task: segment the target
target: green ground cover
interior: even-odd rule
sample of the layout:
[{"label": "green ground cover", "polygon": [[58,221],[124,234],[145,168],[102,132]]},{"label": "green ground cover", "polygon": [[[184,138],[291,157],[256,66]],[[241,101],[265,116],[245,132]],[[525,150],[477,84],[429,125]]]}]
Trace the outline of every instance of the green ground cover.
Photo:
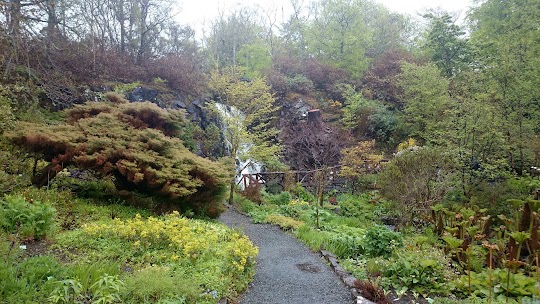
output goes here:
[{"label": "green ground cover", "polygon": [[101,203],[86,199],[76,198],[67,192],[41,190],[28,188],[23,191],[6,196],[0,200],[0,303],[215,303],[222,297],[234,298],[252,279],[257,248],[241,233],[212,220],[185,218],[177,212],[161,215],[157,215],[147,210],[121,205],[121,201]]},{"label": "green ground cover", "polygon": [[[516,203],[516,217],[513,222],[501,215],[498,219],[506,219],[508,227],[495,227],[485,210],[474,207],[467,208],[436,205],[433,209],[434,222],[426,221],[422,226],[404,226],[395,231],[392,226],[384,225],[382,219],[386,221],[396,217],[394,204],[380,197],[376,190],[355,196],[347,194],[337,196],[335,205],[325,201],[323,205],[318,207],[297,195],[286,193],[272,195],[264,193],[262,203],[257,205],[244,197],[239,197],[236,202],[238,208],[250,216],[254,222],[271,223],[289,231],[313,250],[326,250],[335,254],[344,268],[355,276],[361,283],[381,290],[387,298],[407,303],[415,302],[430,303],[538,303],[538,282],[539,278],[536,260],[525,241],[532,236],[526,232],[513,232],[512,223],[520,221],[525,202]],[[513,240],[517,241],[517,255],[521,258],[511,261],[506,249]],[[442,232],[437,230],[443,223]]]}]

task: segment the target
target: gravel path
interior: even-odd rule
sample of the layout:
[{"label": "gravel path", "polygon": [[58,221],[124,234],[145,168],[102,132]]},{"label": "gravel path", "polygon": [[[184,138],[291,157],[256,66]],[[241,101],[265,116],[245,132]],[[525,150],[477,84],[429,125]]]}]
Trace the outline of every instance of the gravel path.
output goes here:
[{"label": "gravel path", "polygon": [[291,236],[283,232],[278,227],[262,224],[253,224],[249,218],[230,209],[220,216],[219,220],[229,226],[242,230],[259,249],[259,254],[257,258],[256,273],[253,281],[250,285],[249,289],[240,299],[240,304],[288,304],[351,304],[356,302],[351,299],[351,293],[329,267],[323,261],[319,255],[314,253]]}]

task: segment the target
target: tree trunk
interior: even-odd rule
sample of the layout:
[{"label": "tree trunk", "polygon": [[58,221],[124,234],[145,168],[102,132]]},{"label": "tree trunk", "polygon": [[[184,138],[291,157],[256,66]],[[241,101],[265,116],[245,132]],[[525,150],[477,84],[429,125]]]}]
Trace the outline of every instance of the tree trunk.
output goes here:
[{"label": "tree trunk", "polygon": [[234,176],[231,182],[230,187],[229,199],[228,201],[229,205],[232,205],[234,201],[234,191],[235,183]]}]

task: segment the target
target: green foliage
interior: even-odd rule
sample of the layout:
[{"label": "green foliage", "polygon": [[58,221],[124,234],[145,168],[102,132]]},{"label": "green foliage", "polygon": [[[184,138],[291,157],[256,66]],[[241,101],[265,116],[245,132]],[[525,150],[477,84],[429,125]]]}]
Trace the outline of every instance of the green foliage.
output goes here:
[{"label": "green foliage", "polygon": [[182,134],[178,137],[182,140],[183,145],[187,148],[193,153],[197,153],[198,145],[197,138],[202,138],[203,143],[206,139],[204,137],[203,130],[196,124],[192,122],[187,122],[182,130]]},{"label": "green foliage", "polygon": [[414,218],[418,221],[429,215],[429,208],[437,202],[442,200],[451,187],[451,179],[453,171],[453,164],[451,159],[441,151],[436,149],[423,147],[413,151],[405,152],[401,153],[390,162],[386,166],[382,173],[378,176],[382,194],[387,198],[394,200],[397,204],[397,208],[400,213],[400,224],[408,223],[413,224]]},{"label": "green foliage", "polygon": [[122,83],[118,84],[115,86],[113,91],[116,93],[120,94],[124,94],[134,90],[136,88],[142,85],[141,84],[141,83],[137,81],[138,82],[126,83]]},{"label": "green foliage", "polygon": [[112,177],[97,177],[89,171],[81,172],[78,170],[74,170],[74,175],[66,168],[59,172],[55,178],[50,184],[50,188],[59,191],[68,191],[79,197],[101,200],[103,201],[111,198],[115,196],[115,186]]},{"label": "green foliage", "polygon": [[364,137],[368,135],[372,138],[377,139],[377,141],[391,145],[399,141],[400,131],[402,123],[399,114],[389,109],[379,101],[369,100],[365,99],[361,93],[355,92],[353,88],[348,88],[345,95],[345,107],[343,107],[343,115],[342,122],[347,127],[358,137]]},{"label": "green foliage", "polygon": [[383,256],[387,257],[391,255],[395,249],[401,247],[403,244],[403,240],[401,234],[397,232],[392,231],[384,226],[375,225],[367,229],[365,236],[364,246],[366,254],[372,257]]},{"label": "green foliage", "polygon": [[257,208],[257,205],[253,202],[241,195],[236,195],[234,205],[239,207],[241,211],[245,213],[249,213]]},{"label": "green foliage", "polygon": [[301,212],[301,208],[297,207],[299,206],[293,205],[288,204],[286,205],[280,205],[279,208],[278,212],[283,215],[294,218],[298,218]]},{"label": "green foliage", "polygon": [[[55,249],[69,259],[83,259],[91,263],[104,260],[113,261],[133,270],[134,274],[127,281],[126,289],[121,290],[122,297],[135,298],[134,302],[144,301],[151,302],[182,297],[181,291],[190,290],[189,297],[197,295],[190,303],[208,300],[210,296],[196,292],[205,287],[210,287],[218,297],[230,296],[247,286],[254,273],[254,264],[257,250],[245,236],[220,224],[199,220],[189,220],[180,216],[176,211],[171,214],[160,218],[152,217],[144,219],[140,216],[126,220],[114,219],[84,225],[81,229],[59,235]],[[160,276],[155,283],[148,283],[143,271],[151,265],[160,269],[154,273]],[[88,284],[91,288],[97,283],[89,283],[97,277],[102,280],[101,276],[92,275],[89,279],[77,279],[83,290]],[[185,284],[181,289],[176,286],[176,292],[170,293],[169,287],[179,283]],[[83,270],[77,272],[90,273],[105,269],[107,267],[99,267],[87,271]],[[113,290],[108,287],[103,293]],[[146,289],[140,287],[147,283]],[[78,256],[72,255],[74,250]],[[159,285],[160,280],[163,284]]]},{"label": "green foliage", "polygon": [[56,282],[56,287],[51,294],[48,300],[53,303],[82,303],[82,287],[80,283],[75,280],[71,279],[67,279]]},{"label": "green foliage", "polygon": [[470,47],[467,40],[463,37],[466,34],[464,30],[453,21],[453,17],[446,13],[437,14],[429,13],[423,16],[429,20],[429,28],[425,46],[433,61],[447,77],[452,77],[459,73],[462,69],[466,68],[470,60]]},{"label": "green foliage", "polygon": [[246,72],[244,76],[246,76],[251,79],[251,78],[263,76],[264,72],[270,67],[272,63],[272,59],[271,55],[264,44],[260,43],[244,44],[238,53],[238,61],[239,65],[246,68]]},{"label": "green foliage", "polygon": [[449,81],[441,76],[440,72],[434,64],[418,65],[407,63],[402,64],[402,72],[399,82],[404,91],[405,111],[405,119],[409,130],[409,135],[422,139],[428,143],[435,143],[440,144],[445,142],[445,120],[443,119],[450,109],[450,104],[451,100],[448,91]]},{"label": "green foliage", "polygon": [[0,226],[4,232],[14,234],[23,239],[41,239],[51,232],[55,221],[56,211],[49,203],[43,203],[39,201],[28,202],[25,198],[19,195],[7,195],[2,199],[0,199]]},{"label": "green foliage", "polygon": [[289,204],[292,199],[292,195],[288,192],[284,191],[277,194],[266,194],[266,192],[263,196],[263,200],[267,203],[278,205],[285,205]]},{"label": "green foliage", "polygon": [[290,91],[306,94],[310,93],[313,89],[313,82],[308,78],[301,74],[298,74],[291,77],[287,77],[286,79],[286,83]]},{"label": "green foliage", "polygon": [[338,205],[343,215],[343,216],[352,217],[358,218],[365,221],[371,221],[376,220],[373,213],[376,205],[369,202],[371,198],[368,194],[364,193],[364,194],[357,196],[349,195],[345,194],[338,197]]},{"label": "green foliage", "polygon": [[322,232],[317,230],[312,229],[309,225],[301,225],[299,229],[295,231],[295,235],[302,241],[311,249],[317,251],[323,249],[323,245],[326,239],[326,235]]},{"label": "green foliage", "polygon": [[399,250],[381,265],[380,269],[383,277],[382,284],[386,288],[392,287],[398,290],[410,290],[424,295],[431,294],[447,294],[452,291],[448,287],[447,282],[453,275],[448,265],[449,264],[441,251],[431,247],[425,247],[409,250],[404,248]]},{"label": "green foliage", "polygon": [[[272,123],[279,109],[269,87],[262,78],[258,77],[249,81],[241,81],[236,77],[234,68],[221,73],[217,72],[212,73],[209,84],[209,88],[214,98],[211,108],[217,113],[226,126],[224,133],[225,137],[230,145],[229,158],[236,165],[236,159],[255,161],[267,165],[280,164],[279,156],[280,146],[276,141],[278,132]],[[234,178],[237,174],[236,170],[230,180],[229,204],[233,204],[234,188]],[[244,150],[243,147],[250,147]]]},{"label": "green foliage", "polygon": [[52,303],[98,303],[102,304],[109,303],[116,303],[121,301],[120,292],[124,288],[124,283],[119,279],[118,275],[109,275],[105,273],[97,277],[88,277],[85,272],[81,272],[85,279],[91,279],[92,284],[88,286],[84,284],[90,282],[86,281],[83,284],[79,278],[72,278],[60,280],[54,282],[55,287],[52,291],[48,299]]},{"label": "green foliage", "polygon": [[192,280],[182,274],[177,273],[165,267],[152,266],[131,274],[125,278],[126,286],[122,297],[127,300],[134,303],[192,303],[197,299],[201,302],[205,300],[199,298],[203,291],[201,287],[193,284]]},{"label": "green foliage", "polygon": [[301,183],[297,183],[294,187],[289,190],[290,193],[295,196],[300,200],[298,201],[311,202],[315,202],[315,197],[311,192],[304,188],[302,184]]},{"label": "green foliage", "polygon": [[364,253],[365,253],[365,245],[364,238],[365,230],[358,228],[343,226],[337,226],[329,231],[325,231],[326,237],[323,243],[324,249],[329,251],[341,258],[357,257]]},{"label": "green foliage", "polygon": [[11,100],[10,100],[4,96],[0,95],[0,135],[3,135],[4,131],[8,130],[13,127],[15,122],[15,118],[12,112],[11,104]]},{"label": "green foliage", "polygon": [[64,272],[59,262],[51,256],[43,256],[31,257],[24,259],[22,257],[23,252],[18,248],[18,244],[8,241],[1,234],[0,239],[0,255],[3,257],[0,260],[0,303],[42,303],[46,302],[46,298],[52,289],[54,279],[63,275]]},{"label": "green foliage", "polygon": [[[527,276],[522,273],[510,273],[505,269],[494,269],[492,273],[492,281],[491,285],[493,298],[501,300],[505,299],[507,292],[510,298],[515,298],[519,299],[525,297],[538,297],[538,281],[533,277]],[[471,272],[471,287],[474,295],[479,297],[486,298],[489,296],[489,289],[490,283],[489,274],[489,270],[486,269],[479,273]],[[461,276],[454,281],[457,291],[468,295],[468,276]],[[509,282],[508,289],[507,286],[508,281]]]}]

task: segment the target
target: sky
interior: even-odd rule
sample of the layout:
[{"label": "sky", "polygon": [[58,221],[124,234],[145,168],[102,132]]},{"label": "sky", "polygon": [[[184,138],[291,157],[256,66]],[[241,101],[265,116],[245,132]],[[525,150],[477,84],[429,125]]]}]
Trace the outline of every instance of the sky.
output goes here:
[{"label": "sky", "polygon": [[[241,1],[237,0],[177,0],[178,5],[181,7],[181,12],[175,17],[181,24],[190,24],[197,32],[197,36],[201,37],[203,28],[209,28],[210,23],[218,16],[220,11],[225,13],[239,6],[259,6],[266,9],[272,8],[282,12],[279,18],[287,17],[291,11],[290,0],[245,0]],[[465,15],[469,6],[472,5],[472,0],[374,0],[383,4],[392,11],[416,16],[418,12],[421,12],[429,8],[441,8],[448,11],[452,11],[460,13],[461,17]],[[281,23],[281,18],[277,21]],[[310,2],[308,0],[303,1]]]}]

